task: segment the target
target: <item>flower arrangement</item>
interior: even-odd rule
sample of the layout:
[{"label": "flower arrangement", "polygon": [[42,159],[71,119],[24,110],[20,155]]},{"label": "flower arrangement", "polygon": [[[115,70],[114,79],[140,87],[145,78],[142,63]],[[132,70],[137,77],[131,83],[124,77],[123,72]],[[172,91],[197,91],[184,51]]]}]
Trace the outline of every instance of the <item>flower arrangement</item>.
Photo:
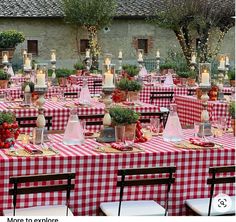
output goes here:
[{"label": "flower arrangement", "polygon": [[132,124],[137,122],[139,118],[139,114],[132,110],[127,108],[124,108],[119,106],[115,106],[111,108],[110,107],[109,113],[111,117],[113,126],[114,125],[125,125]]},{"label": "flower arrangement", "polygon": [[18,32],[15,30],[8,30],[6,31],[0,32],[0,48],[14,48],[19,44],[24,42],[25,38],[23,34],[24,33]]},{"label": "flower arrangement", "polygon": [[8,112],[2,111],[4,112],[0,112],[0,148],[9,148],[15,144],[15,141],[18,137],[20,132],[18,127],[18,123],[16,121],[15,114],[12,112]]}]

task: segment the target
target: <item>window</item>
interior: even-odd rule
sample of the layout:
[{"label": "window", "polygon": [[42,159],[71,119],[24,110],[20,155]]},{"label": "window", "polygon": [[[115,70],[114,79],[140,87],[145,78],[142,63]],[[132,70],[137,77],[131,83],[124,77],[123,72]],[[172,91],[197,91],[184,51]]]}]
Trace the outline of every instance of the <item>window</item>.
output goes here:
[{"label": "window", "polygon": [[80,53],[84,53],[87,51],[85,50],[89,48],[89,40],[87,39],[81,39],[80,42]]},{"label": "window", "polygon": [[28,53],[32,53],[34,55],[38,55],[38,40],[28,40],[27,43],[27,49]]},{"label": "window", "polygon": [[143,53],[148,53],[148,39],[138,39],[138,49],[141,49],[145,52]]}]

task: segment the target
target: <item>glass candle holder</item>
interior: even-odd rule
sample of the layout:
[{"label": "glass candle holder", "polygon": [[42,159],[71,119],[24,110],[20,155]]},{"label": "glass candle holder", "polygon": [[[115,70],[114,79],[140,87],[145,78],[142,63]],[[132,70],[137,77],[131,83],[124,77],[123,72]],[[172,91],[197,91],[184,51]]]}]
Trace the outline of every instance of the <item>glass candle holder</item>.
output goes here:
[{"label": "glass candle holder", "polygon": [[103,67],[103,76],[102,87],[105,88],[115,88],[115,66],[116,65],[112,64],[112,54],[107,54],[109,53],[105,54],[104,58]]},{"label": "glass candle holder", "polygon": [[51,54],[51,61],[50,59],[51,63],[56,62],[56,51],[57,50],[54,49],[50,50]]},{"label": "glass candle holder", "polygon": [[48,71],[47,64],[45,63],[39,63],[35,66],[37,67],[36,70],[36,79],[35,86],[38,87],[47,87],[48,77]]},{"label": "glass candle holder", "polygon": [[24,70],[31,70],[32,68],[32,54],[31,53],[27,53],[26,55],[25,53],[24,60]]},{"label": "glass candle holder", "polygon": [[200,63],[199,66],[199,86],[206,87],[210,87],[211,85],[211,64],[209,63]]},{"label": "glass candle holder", "polygon": [[9,62],[8,60],[9,58],[9,52],[7,51],[2,51],[2,63],[5,64]]}]

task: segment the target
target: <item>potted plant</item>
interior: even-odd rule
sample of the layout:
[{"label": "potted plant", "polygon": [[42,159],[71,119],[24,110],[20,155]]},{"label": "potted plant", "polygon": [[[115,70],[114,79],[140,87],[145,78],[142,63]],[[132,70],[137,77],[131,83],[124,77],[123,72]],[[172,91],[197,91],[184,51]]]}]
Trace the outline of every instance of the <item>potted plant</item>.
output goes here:
[{"label": "potted plant", "polygon": [[10,78],[10,75],[7,73],[3,71],[5,70],[1,69],[0,70],[0,88],[2,89],[6,89],[8,87],[8,83]]},{"label": "potted plant", "polygon": [[20,132],[18,127],[18,123],[16,121],[15,115],[13,112],[9,112],[3,111],[1,112],[0,113],[0,148],[9,148],[12,146],[14,146],[15,141],[18,137]]},{"label": "potted plant", "polygon": [[235,69],[231,70],[229,70],[228,74],[230,82],[230,85],[233,87],[235,87]]},{"label": "potted plant", "polygon": [[139,71],[138,67],[136,65],[126,64],[122,66],[123,72],[123,76],[129,79],[134,79],[134,77],[138,75]]},{"label": "potted plant", "polygon": [[162,75],[164,75],[168,73],[168,72],[173,73],[176,67],[176,66],[173,62],[167,61],[164,63],[160,64],[160,70]]},{"label": "potted plant", "polygon": [[136,124],[139,118],[139,114],[137,113],[133,110],[117,106],[114,107],[110,108],[109,113],[111,117],[112,123],[112,124],[115,128],[116,132],[116,134],[123,134],[131,136],[131,134],[134,139],[135,137]]},{"label": "potted plant", "polygon": [[74,73],[74,71],[73,70],[65,69],[57,69],[56,72],[56,77],[58,78],[58,82],[61,87],[66,87],[68,84],[68,77]]},{"label": "potted plant", "polygon": [[15,30],[6,30],[8,31],[4,31],[0,32],[0,59],[2,59],[2,51],[8,51],[9,53],[9,59],[12,59],[15,49],[15,47],[19,44],[24,42],[25,38],[23,34],[24,33],[19,32]]},{"label": "potted plant", "polygon": [[77,75],[82,75],[83,73],[83,71],[85,68],[84,64],[83,64],[79,61],[75,63],[74,66],[75,70],[77,70]]},{"label": "potted plant", "polygon": [[195,86],[196,80],[196,75],[194,70],[188,70],[184,71],[178,71],[177,73],[178,77],[180,77],[182,85],[185,85],[186,84],[191,87],[191,86]]},{"label": "potted plant", "polygon": [[235,101],[231,101],[229,105],[229,111],[231,118],[231,125],[233,130],[233,134],[235,137]]},{"label": "potted plant", "polygon": [[126,93],[127,97],[130,102],[135,101],[137,101],[139,92],[142,88],[142,87],[141,83],[135,80],[130,80],[127,78],[123,78],[117,83],[116,88]]}]

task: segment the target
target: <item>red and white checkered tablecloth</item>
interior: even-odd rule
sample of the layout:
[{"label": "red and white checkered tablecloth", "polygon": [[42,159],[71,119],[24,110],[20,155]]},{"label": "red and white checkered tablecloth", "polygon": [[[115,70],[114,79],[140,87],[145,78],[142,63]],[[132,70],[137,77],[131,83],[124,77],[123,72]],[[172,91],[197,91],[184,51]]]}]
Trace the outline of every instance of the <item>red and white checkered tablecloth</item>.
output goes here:
[{"label": "red and white checkered tablecloth", "polygon": [[[119,197],[119,190],[116,186],[117,178],[117,170],[123,168],[151,167],[158,166],[176,166],[177,170],[175,174],[176,181],[172,186],[169,198],[169,215],[185,215],[185,211],[184,200],[191,198],[204,198],[209,197],[210,190],[206,182],[208,176],[209,178],[208,170],[211,166],[234,165],[235,161],[235,144],[233,134],[226,134],[222,137],[214,138],[210,138],[212,141],[223,144],[224,148],[214,149],[206,148],[199,150],[176,148],[172,143],[163,141],[161,137],[155,137],[151,140],[145,143],[139,144],[145,151],[137,153],[100,153],[94,150],[99,144],[95,140],[89,139],[82,145],[67,146],[62,143],[62,135],[51,135],[53,139],[54,148],[60,151],[60,154],[56,156],[40,157],[11,157],[6,155],[4,150],[0,150],[0,196],[3,201],[0,202],[0,210],[12,207],[12,199],[8,193],[9,186],[9,177],[18,175],[22,175],[43,173],[76,172],[75,189],[72,193],[70,205],[75,215],[98,215],[100,202],[109,201],[118,201]],[[135,187],[125,189],[124,196],[124,200],[150,199],[154,199],[164,206],[166,186],[158,185],[157,186]],[[59,198],[57,193],[47,193],[39,195],[35,194],[22,196],[18,199],[18,207],[26,207],[45,204],[62,204],[65,199]],[[215,195],[222,193],[230,195],[234,195],[235,190],[233,185],[216,185]],[[184,130],[186,138],[192,137],[194,131],[190,130]],[[23,147],[17,141],[16,148]]]},{"label": "red and white checkered tablecloth", "polygon": [[[195,122],[200,122],[201,118],[201,113],[203,109],[202,101],[197,99],[196,97],[190,96],[175,96],[175,102],[177,105],[178,114],[181,124],[185,125],[192,124]],[[227,121],[227,127],[230,127],[231,121],[231,119],[228,111],[229,107],[228,103],[224,102],[214,101],[208,101],[208,110],[210,118],[210,121],[215,121],[220,117],[226,117]]]},{"label": "red and white checkered tablecloth", "polygon": [[[44,109],[44,115],[47,116],[52,116],[52,130],[64,130],[66,126],[70,114],[70,110],[77,100],[63,101],[53,102],[49,100],[48,99],[43,107]],[[16,117],[38,116],[38,110],[36,107],[26,108],[9,109],[9,107],[15,107],[17,103],[4,102],[0,102],[0,111],[7,110],[15,111]],[[104,109],[105,105],[102,103],[95,100],[93,100],[91,105],[89,106],[78,106],[77,111],[78,115],[85,115],[87,116],[100,114],[104,114]],[[157,112],[159,111],[159,107],[149,104],[142,103],[138,106],[135,106],[133,109],[138,112],[148,112],[146,113],[153,112]],[[88,127],[89,130],[96,131],[100,130],[100,126],[93,125]],[[26,127],[25,129],[21,129],[22,132],[26,131],[30,131]],[[97,121],[100,119],[92,119],[91,120]]]}]

